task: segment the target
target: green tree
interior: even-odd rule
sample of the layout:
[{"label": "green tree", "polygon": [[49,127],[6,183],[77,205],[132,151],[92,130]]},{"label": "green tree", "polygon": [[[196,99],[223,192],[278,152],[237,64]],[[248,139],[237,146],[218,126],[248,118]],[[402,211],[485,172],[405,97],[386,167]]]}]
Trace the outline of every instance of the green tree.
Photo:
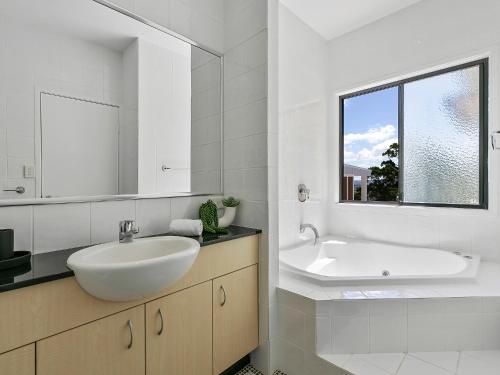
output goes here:
[{"label": "green tree", "polygon": [[399,147],[398,143],[394,143],[381,155],[388,157],[388,160],[382,161],[380,167],[370,167],[371,172],[371,176],[369,177],[368,200],[377,201],[395,201],[398,199],[399,189],[399,168],[394,160],[397,160],[399,153]]}]

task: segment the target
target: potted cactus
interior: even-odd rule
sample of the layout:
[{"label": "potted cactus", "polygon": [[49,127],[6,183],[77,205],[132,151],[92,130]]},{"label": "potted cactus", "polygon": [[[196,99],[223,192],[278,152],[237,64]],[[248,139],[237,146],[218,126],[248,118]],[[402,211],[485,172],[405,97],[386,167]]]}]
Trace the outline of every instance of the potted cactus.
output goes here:
[{"label": "potted cactus", "polygon": [[234,220],[235,219],[236,211],[237,206],[240,204],[240,200],[237,199],[231,196],[231,197],[224,198],[222,201],[224,208],[224,212],[223,216],[219,219],[219,226],[223,228],[230,226]]}]

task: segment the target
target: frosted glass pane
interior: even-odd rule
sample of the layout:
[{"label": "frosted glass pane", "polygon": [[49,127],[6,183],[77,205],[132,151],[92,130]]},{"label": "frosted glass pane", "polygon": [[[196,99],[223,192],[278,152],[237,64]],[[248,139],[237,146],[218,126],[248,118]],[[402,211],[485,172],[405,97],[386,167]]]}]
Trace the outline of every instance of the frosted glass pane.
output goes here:
[{"label": "frosted glass pane", "polygon": [[479,109],[479,67],[473,67],[462,70],[448,73],[409,83],[404,86],[404,145],[403,198],[405,202],[421,203],[464,204],[479,204],[479,172],[480,168],[479,143],[480,120]]}]

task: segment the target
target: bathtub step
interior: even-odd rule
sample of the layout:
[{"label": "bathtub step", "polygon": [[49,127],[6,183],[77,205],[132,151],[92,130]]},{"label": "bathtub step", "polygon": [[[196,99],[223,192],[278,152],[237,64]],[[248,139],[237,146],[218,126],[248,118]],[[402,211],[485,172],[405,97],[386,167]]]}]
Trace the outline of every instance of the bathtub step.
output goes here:
[{"label": "bathtub step", "polygon": [[355,375],[408,375],[417,374],[440,375],[498,375],[500,367],[500,351],[449,351],[447,352],[428,352],[406,353],[382,353],[360,354],[345,355],[321,354],[320,358]]}]

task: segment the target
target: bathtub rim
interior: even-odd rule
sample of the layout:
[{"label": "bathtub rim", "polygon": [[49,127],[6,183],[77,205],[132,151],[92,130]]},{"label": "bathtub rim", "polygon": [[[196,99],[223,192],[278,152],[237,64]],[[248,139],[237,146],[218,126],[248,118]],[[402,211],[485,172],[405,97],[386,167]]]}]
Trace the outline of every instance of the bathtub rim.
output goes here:
[{"label": "bathtub rim", "polygon": [[[481,256],[476,254],[458,251],[452,251],[424,246],[415,246],[389,242],[351,237],[347,237],[332,235],[321,236],[318,245],[312,245],[310,241],[288,246],[279,250],[279,272],[284,272],[321,283],[327,286],[345,285],[376,284],[390,284],[399,283],[403,284],[414,283],[453,283],[462,282],[469,283],[475,281],[481,264]],[[424,249],[448,253],[462,257],[466,264],[466,268],[461,272],[453,274],[411,275],[387,276],[339,276],[340,277],[322,275],[310,272],[304,270],[286,263],[282,261],[281,256],[282,252],[285,252],[311,246],[317,247],[327,240],[354,241],[362,243],[374,243],[382,245],[408,247],[406,248]],[[470,256],[472,259],[465,258]]]}]

